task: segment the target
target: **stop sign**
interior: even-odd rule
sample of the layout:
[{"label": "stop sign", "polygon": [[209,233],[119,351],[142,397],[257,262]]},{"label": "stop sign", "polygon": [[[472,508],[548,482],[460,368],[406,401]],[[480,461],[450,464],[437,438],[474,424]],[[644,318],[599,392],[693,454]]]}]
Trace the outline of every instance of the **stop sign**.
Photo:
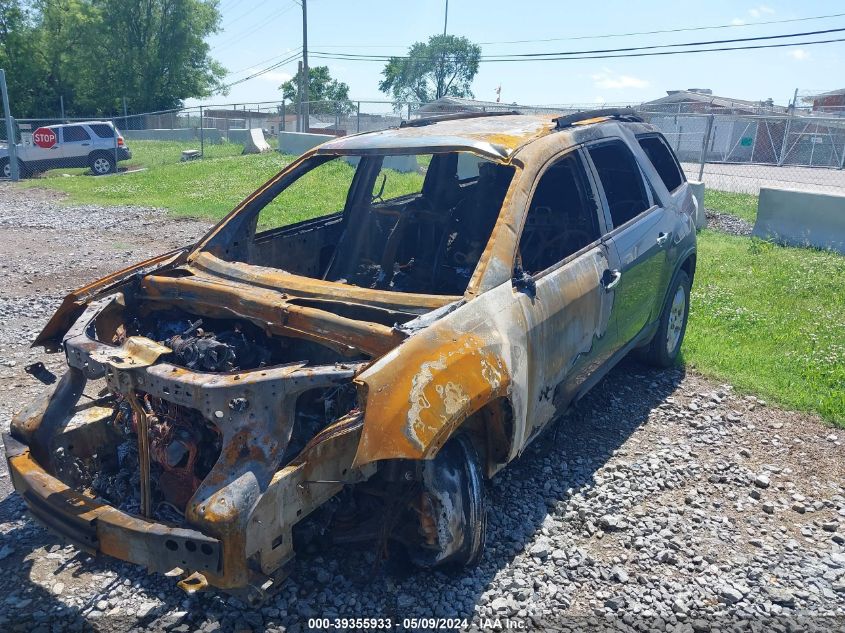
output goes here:
[{"label": "stop sign", "polygon": [[38,146],[42,148],[52,148],[57,142],[57,136],[54,130],[44,127],[39,127],[33,134],[33,142]]}]

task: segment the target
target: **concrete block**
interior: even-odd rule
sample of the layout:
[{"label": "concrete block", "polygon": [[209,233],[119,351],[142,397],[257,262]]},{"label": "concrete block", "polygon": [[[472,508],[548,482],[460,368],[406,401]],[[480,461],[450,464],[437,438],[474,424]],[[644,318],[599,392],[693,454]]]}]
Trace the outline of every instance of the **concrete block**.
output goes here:
[{"label": "concrete block", "polygon": [[706,227],[707,223],[704,204],[705,192],[705,182],[689,180],[688,185],[691,193],[696,202],[697,206],[695,221],[696,229],[701,229]]},{"label": "concrete block", "polygon": [[845,194],[820,193],[764,187],[760,189],[757,217],[752,235],[765,239],[770,239],[793,246],[809,246],[835,250],[845,255]]},{"label": "concrete block", "polygon": [[[199,140],[200,136],[198,128],[179,128],[177,129],[157,129],[135,130],[126,130],[121,132],[125,139],[130,140],[149,140],[172,141],[190,141]],[[220,132],[215,128],[203,128],[203,139],[205,143],[217,144],[221,142]]]},{"label": "concrete block", "polygon": [[[398,156],[386,156],[381,166],[386,169],[391,169],[403,173],[411,173],[419,171],[419,164],[416,156],[410,155],[402,155]],[[356,167],[360,159],[356,157],[349,156],[344,159],[351,165]]]},{"label": "concrete block", "polygon": [[262,128],[229,130],[229,134],[228,139],[230,143],[236,143],[244,146],[243,154],[253,154],[267,152],[271,149],[264,137]]},{"label": "concrete block", "polygon": [[336,137],[329,135],[295,132],[280,131],[278,136],[279,140],[279,152],[298,156],[315,147]]}]

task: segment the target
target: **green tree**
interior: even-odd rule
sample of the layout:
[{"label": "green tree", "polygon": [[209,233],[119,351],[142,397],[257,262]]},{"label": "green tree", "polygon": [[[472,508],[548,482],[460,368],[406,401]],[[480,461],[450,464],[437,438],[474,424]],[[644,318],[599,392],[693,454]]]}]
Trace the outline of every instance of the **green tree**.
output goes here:
[{"label": "green tree", "polygon": [[[6,77],[12,114],[19,116],[23,113],[43,114],[49,90],[46,85],[47,69],[39,50],[40,36],[37,11],[20,0],[0,0],[0,67],[6,71]],[[0,136],[5,137],[5,132]]]},{"label": "green tree", "polygon": [[117,108],[123,96],[127,96],[131,109],[142,112],[179,107],[187,97],[205,97],[221,90],[225,69],[210,57],[206,38],[219,30],[220,16],[217,0],[92,0],[101,10],[102,26],[94,53],[100,64],[94,75],[97,79],[97,88],[102,92],[101,107]]},{"label": "green tree", "polygon": [[[332,78],[328,66],[309,67],[308,98],[309,102],[325,102],[323,103],[310,103],[309,111],[314,114],[347,114],[353,111],[354,107],[349,97],[349,86],[345,83]],[[299,88],[302,76],[299,69],[295,76],[290,80],[283,83],[280,87],[283,97],[293,103],[298,102]]]},{"label": "green tree", "polygon": [[472,97],[471,84],[478,71],[481,48],[464,37],[452,35],[436,35],[429,38],[427,42],[417,42],[410,47],[405,57],[391,57],[382,72],[384,78],[379,84],[379,89],[397,101],[407,101],[414,100],[426,102],[445,96]]},{"label": "green tree", "polygon": [[17,117],[57,116],[59,109],[59,97],[63,97],[67,116],[110,115],[121,111],[123,96],[134,113],[179,107],[186,98],[208,96],[223,89],[224,68],[211,58],[206,38],[219,30],[220,16],[217,0],[0,0],[0,65],[6,69],[12,110]]}]

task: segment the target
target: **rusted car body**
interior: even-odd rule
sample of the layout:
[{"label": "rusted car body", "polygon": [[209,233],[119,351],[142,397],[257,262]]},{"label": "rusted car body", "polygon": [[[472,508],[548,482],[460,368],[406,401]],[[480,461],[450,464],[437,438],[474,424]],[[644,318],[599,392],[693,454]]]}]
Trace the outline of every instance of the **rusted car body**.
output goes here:
[{"label": "rusted car body", "polygon": [[[576,117],[462,116],[333,140],[300,157],[238,206],[196,245],[146,261],[80,289],[67,298],[34,343],[67,355],[68,372],[15,417],[4,440],[13,484],[36,517],[85,551],[106,554],[162,572],[181,571],[183,589],[211,586],[257,601],[283,578],[300,542],[401,542],[420,565],[471,564],[479,559],[484,542],[484,480],[519,455],[546,424],[592,386],[624,355],[637,348],[658,365],[672,363],[682,338],[695,262],[694,204],[679,165],[658,132],[628,113],[601,112]],[[267,230],[260,214],[323,164],[351,178],[336,207],[321,217]],[[406,177],[415,191],[384,200],[386,183],[401,183]],[[411,156],[410,176],[384,166]]]}]

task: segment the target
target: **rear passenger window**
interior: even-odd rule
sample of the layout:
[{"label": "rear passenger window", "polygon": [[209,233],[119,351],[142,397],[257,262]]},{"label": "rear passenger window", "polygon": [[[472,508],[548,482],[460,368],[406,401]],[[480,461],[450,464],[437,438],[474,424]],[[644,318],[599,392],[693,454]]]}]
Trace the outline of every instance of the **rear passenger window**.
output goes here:
[{"label": "rear passenger window", "polygon": [[90,137],[84,128],[80,126],[70,126],[63,128],[63,142],[70,142],[90,140]]},{"label": "rear passenger window", "polygon": [[671,193],[684,182],[684,176],[676,159],[663,138],[656,136],[640,137],[638,140],[640,145],[648,157],[666,187]]},{"label": "rear passenger window", "polygon": [[92,124],[88,127],[100,138],[114,138],[114,132],[111,126],[104,124]]},{"label": "rear passenger window", "polygon": [[581,160],[578,155],[573,153],[557,161],[543,175],[537,186],[529,208],[519,245],[522,269],[531,274],[545,270],[591,243],[599,239],[598,206]]},{"label": "rear passenger window", "polygon": [[598,173],[607,201],[614,226],[618,227],[648,209],[650,205],[643,180],[635,158],[626,145],[620,141],[611,141],[589,147],[588,151]]}]

